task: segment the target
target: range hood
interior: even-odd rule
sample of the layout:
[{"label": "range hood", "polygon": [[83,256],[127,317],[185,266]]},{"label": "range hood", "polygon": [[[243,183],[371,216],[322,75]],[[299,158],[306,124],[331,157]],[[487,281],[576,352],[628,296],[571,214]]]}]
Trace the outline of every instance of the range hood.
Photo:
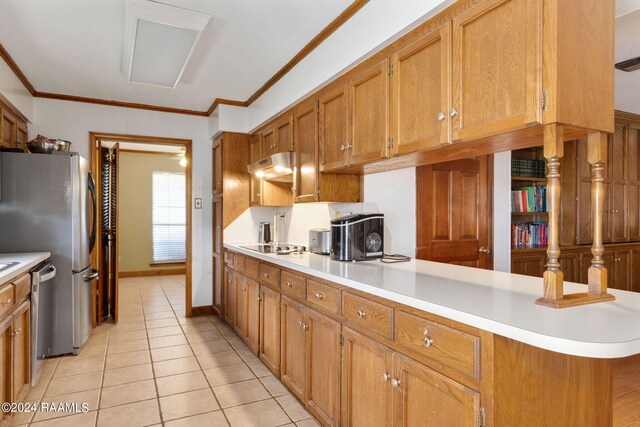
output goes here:
[{"label": "range hood", "polygon": [[273,154],[256,162],[249,164],[247,167],[249,173],[259,178],[262,178],[268,181],[281,182],[293,182],[294,153],[290,151]]}]

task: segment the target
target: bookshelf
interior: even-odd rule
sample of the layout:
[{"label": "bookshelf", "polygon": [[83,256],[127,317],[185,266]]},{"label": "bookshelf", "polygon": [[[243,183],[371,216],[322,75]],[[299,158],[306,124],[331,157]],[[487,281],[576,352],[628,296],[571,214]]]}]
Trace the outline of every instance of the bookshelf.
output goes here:
[{"label": "bookshelf", "polygon": [[511,186],[512,194],[511,217],[511,246],[513,251],[522,251],[532,249],[546,249],[548,229],[548,215],[546,201],[546,169],[543,155],[542,147],[533,147],[527,149],[512,151],[512,160]]}]

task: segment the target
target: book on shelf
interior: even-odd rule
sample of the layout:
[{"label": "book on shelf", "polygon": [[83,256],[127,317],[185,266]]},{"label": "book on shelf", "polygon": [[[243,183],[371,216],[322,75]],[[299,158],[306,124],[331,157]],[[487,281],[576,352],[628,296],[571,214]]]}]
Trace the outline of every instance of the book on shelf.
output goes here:
[{"label": "book on shelf", "polygon": [[513,189],[511,193],[511,211],[515,213],[542,212],[547,212],[547,189],[546,185],[542,185],[538,186],[533,186]]},{"label": "book on shelf", "polygon": [[528,159],[512,158],[512,176],[528,177],[545,178],[545,160],[534,160]]},{"label": "book on shelf", "polygon": [[512,239],[511,244],[513,248],[544,247],[548,245],[548,222],[527,222],[525,223],[512,223],[511,227],[512,227],[511,233]]}]

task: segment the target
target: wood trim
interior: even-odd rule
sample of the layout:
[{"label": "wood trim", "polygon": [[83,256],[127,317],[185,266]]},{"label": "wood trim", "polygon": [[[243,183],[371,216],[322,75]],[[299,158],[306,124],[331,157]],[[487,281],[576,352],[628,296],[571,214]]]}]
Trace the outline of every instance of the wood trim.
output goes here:
[{"label": "wood trim", "polygon": [[159,262],[155,263],[151,263],[150,262],[149,267],[161,267],[180,266],[185,266],[185,262]]},{"label": "wood trim", "polygon": [[220,98],[215,98],[213,102],[207,111],[207,116],[211,115],[219,105],[229,105],[233,106],[248,107],[247,102]]},{"label": "wood trim", "polygon": [[155,269],[149,270],[131,271],[127,271],[119,272],[119,278],[144,277],[160,276],[175,275],[184,275],[186,272],[184,267],[179,269]]},{"label": "wood trim", "polygon": [[174,156],[179,154],[181,153],[176,153],[157,151],[142,150],[124,149],[120,148],[119,152],[124,153],[144,154],[163,155]]},{"label": "wood trim", "polygon": [[250,105],[283,77],[296,65],[300,62],[321,44],[325,40],[354,15],[365,5],[368,3],[368,0],[356,0],[308,43],[282,68],[262,86],[246,101],[246,106]]},{"label": "wood trim", "polygon": [[201,111],[175,108],[145,104],[102,99],[70,95],[36,91],[34,97],[61,100],[66,101],[87,103],[112,106],[126,108],[138,109],[162,112],[197,116],[208,117],[209,114],[205,111]]},{"label": "wood trim", "polygon": [[18,78],[29,92],[35,97],[37,92],[33,86],[16,63],[5,48],[1,42],[0,44],[0,55]]},{"label": "wood trim", "polygon": [[204,306],[200,306],[192,307],[192,315],[193,317],[202,316],[211,316],[215,314],[214,309],[212,305],[208,305]]},{"label": "wood trim", "polygon": [[636,122],[640,122],[640,114],[630,113],[632,112],[627,112],[619,110],[615,110],[615,118],[618,119],[631,121]]}]

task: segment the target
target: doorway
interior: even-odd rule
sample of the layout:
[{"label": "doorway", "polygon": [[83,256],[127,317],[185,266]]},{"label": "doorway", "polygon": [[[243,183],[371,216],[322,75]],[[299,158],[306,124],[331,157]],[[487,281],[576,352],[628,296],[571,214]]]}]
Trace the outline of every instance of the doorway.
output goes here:
[{"label": "doorway", "polygon": [[[93,291],[93,322],[95,327],[110,318],[116,324],[118,320],[119,279],[123,277],[137,277],[170,274],[184,274],[184,310],[187,317],[191,316],[192,273],[191,198],[192,166],[192,153],[191,140],[117,134],[92,133],[90,135],[92,172],[98,183],[97,188],[99,228],[92,260],[93,267],[100,272],[100,277]],[[122,211],[123,203],[127,203],[127,211]],[[122,235],[125,231],[137,236]]]},{"label": "doorway", "polygon": [[417,245],[416,258],[420,259],[486,269],[493,269],[493,257],[491,251],[492,221],[492,193],[493,159],[491,155],[423,166],[416,168],[416,205]]}]

